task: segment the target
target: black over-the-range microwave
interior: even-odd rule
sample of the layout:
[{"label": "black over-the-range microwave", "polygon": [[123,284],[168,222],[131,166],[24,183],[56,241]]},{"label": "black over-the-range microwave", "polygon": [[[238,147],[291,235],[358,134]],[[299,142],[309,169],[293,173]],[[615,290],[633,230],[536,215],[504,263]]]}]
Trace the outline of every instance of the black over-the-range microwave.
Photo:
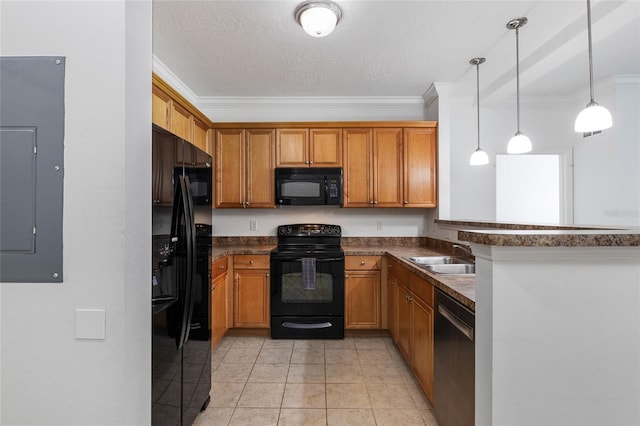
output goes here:
[{"label": "black over-the-range microwave", "polygon": [[276,204],[285,205],[342,205],[343,199],[343,181],[342,168],[275,168],[275,194]]}]

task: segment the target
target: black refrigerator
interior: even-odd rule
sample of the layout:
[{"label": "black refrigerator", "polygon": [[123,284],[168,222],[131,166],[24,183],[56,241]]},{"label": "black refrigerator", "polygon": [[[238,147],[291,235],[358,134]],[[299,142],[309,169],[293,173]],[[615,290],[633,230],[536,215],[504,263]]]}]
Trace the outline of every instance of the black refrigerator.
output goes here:
[{"label": "black refrigerator", "polygon": [[191,425],[200,411],[208,406],[211,384],[211,300],[210,296],[211,258],[211,205],[212,161],[208,154],[180,138],[154,125],[152,135],[152,295],[152,425]]}]

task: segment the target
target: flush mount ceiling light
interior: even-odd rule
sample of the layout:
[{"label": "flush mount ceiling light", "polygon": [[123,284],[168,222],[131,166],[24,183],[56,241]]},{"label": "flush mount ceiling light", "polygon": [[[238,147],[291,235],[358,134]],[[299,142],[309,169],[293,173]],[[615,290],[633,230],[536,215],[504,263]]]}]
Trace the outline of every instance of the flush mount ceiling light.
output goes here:
[{"label": "flush mount ceiling light", "polygon": [[485,165],[489,163],[489,159],[487,154],[480,147],[480,107],[479,103],[480,99],[479,86],[479,65],[485,62],[487,60],[484,58],[472,58],[469,63],[476,66],[477,76],[476,82],[477,89],[476,93],[477,97],[477,148],[470,158],[470,165]]},{"label": "flush mount ceiling light", "polygon": [[516,94],[517,102],[517,130],[514,136],[508,141],[507,152],[510,154],[519,154],[529,152],[532,150],[532,145],[530,139],[520,131],[520,94],[519,71],[519,28],[525,25],[529,21],[525,16],[520,18],[512,19],[506,25],[508,29],[515,30],[516,40],[516,78],[517,90]]},{"label": "flush mount ceiling light", "polygon": [[303,28],[306,33],[314,37],[324,37],[330,34],[341,19],[342,13],[338,5],[328,0],[322,0],[318,1],[310,0],[302,3],[295,9],[295,19]]},{"label": "flush mount ceiling light", "polygon": [[589,72],[590,90],[590,101],[584,109],[580,112],[575,121],[574,130],[580,133],[598,131],[612,127],[612,117],[609,111],[604,107],[599,105],[594,99],[593,69],[592,50],[591,15],[590,0],[587,0],[588,41]]}]

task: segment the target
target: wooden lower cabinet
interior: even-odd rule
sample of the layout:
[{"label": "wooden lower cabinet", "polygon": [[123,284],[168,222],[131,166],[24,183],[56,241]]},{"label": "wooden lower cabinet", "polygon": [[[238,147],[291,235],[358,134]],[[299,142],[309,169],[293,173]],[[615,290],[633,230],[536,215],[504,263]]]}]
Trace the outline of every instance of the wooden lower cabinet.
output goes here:
[{"label": "wooden lower cabinet", "polygon": [[419,383],[429,400],[433,401],[433,359],[434,329],[433,286],[425,280],[401,267],[392,260],[388,260],[389,267],[388,284],[390,301],[389,314],[395,317],[389,321],[392,335],[399,349],[411,367]]},{"label": "wooden lower cabinet", "polygon": [[381,291],[380,256],[345,256],[345,329],[381,329]]},{"label": "wooden lower cabinet", "polygon": [[396,343],[407,361],[408,361],[411,366],[411,350],[410,346],[411,326],[411,305],[410,298],[411,296],[409,290],[400,283],[397,288],[397,331]]},{"label": "wooden lower cabinet", "polygon": [[212,341],[212,346],[215,347],[228,330],[229,326],[227,319],[228,315],[228,306],[227,302],[228,298],[227,292],[228,264],[228,256],[214,262],[212,269],[212,285],[211,289],[212,321],[211,329]]},{"label": "wooden lower cabinet", "polygon": [[270,299],[270,292],[269,255],[238,255],[234,257],[234,327],[241,328],[269,328],[270,324],[270,311],[269,307]]},{"label": "wooden lower cabinet", "polygon": [[433,332],[434,320],[434,311],[432,307],[422,302],[421,299],[416,298],[411,301],[411,352],[412,366],[417,379],[429,400],[433,401],[433,352],[434,336]]}]

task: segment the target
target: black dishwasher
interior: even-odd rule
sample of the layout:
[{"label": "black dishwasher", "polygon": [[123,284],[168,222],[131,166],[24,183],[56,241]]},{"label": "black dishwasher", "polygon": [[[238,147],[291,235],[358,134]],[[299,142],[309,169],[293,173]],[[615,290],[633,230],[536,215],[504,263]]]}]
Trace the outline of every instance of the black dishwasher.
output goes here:
[{"label": "black dishwasher", "polygon": [[469,426],[474,424],[475,404],[475,342],[474,338],[475,320],[475,314],[446,294],[436,288],[435,300],[436,312],[434,330],[434,399],[433,403],[435,416],[439,426]]}]

